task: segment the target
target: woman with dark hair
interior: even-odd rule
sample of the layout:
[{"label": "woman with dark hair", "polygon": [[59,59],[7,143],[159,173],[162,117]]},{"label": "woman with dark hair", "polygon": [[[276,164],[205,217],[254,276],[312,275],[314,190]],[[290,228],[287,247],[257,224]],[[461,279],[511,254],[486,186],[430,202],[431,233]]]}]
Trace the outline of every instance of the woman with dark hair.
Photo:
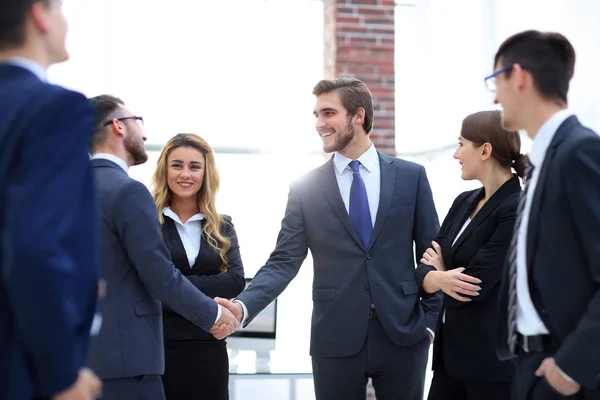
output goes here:
[{"label": "woman with dark hair", "polygon": [[[244,273],[236,233],[230,217],[217,213],[215,203],[220,180],[212,149],[201,137],[191,134],[178,134],[167,142],[160,155],[153,178],[153,195],[162,225],[164,239],[170,251],[174,265],[200,290],[209,297],[231,298],[237,296],[245,287]],[[201,399],[224,400],[229,399],[228,392],[229,362],[225,341],[216,339],[163,304],[163,320],[165,359],[165,373],[162,377],[167,400]]]},{"label": "woman with dark hair", "polygon": [[424,282],[424,290],[430,294],[442,289],[444,297],[435,335],[433,355],[433,378],[428,399],[509,400],[514,371],[512,363],[499,361],[495,351],[498,313],[497,298],[503,270],[512,237],[521,188],[518,177],[524,177],[526,159],[520,152],[521,143],[518,132],[502,129],[500,111],[484,111],[469,115],[463,121],[458,147],[454,155],[462,167],[462,180],[479,180],[484,187],[460,194],[453,203],[432,246],[423,254],[422,263],[436,268],[428,273]]}]

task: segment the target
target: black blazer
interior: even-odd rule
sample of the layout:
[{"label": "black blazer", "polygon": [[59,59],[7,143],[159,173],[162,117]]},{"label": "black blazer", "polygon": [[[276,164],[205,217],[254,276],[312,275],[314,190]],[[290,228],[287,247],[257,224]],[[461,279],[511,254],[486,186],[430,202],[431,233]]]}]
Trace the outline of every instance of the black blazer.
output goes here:
[{"label": "black blazer", "polygon": [[[512,381],[514,370],[512,363],[499,361],[495,352],[498,311],[497,298],[503,269],[512,237],[521,188],[518,176],[513,176],[493,194],[491,198],[486,202],[453,245],[452,244],[467,219],[485,194],[484,188],[462,193],[456,199],[443,223],[436,241],[440,244],[445,265],[447,270],[464,267],[464,273],[478,278],[482,281],[480,295],[471,297],[471,302],[460,302],[445,294],[437,326],[434,344],[433,365],[434,370],[441,367],[440,360],[444,360],[444,368],[451,377],[458,379],[493,382]],[[444,310],[446,314],[445,323],[441,323]]]},{"label": "black blazer", "polygon": [[[199,238],[201,242],[199,254],[191,269],[184,247],[173,220],[167,216],[163,216],[165,221],[162,227],[163,238],[170,252],[174,264],[189,281],[203,293],[212,298],[216,297],[229,298],[235,297],[242,292],[245,287],[244,271],[235,229],[229,216],[224,216],[220,232],[231,240],[231,247],[227,253],[228,264],[226,273],[220,273],[222,262],[218,252],[209,245],[204,234]],[[163,319],[164,339],[180,341],[185,340],[216,340],[213,335],[204,331],[171,309],[163,303]]]},{"label": "black blazer", "polygon": [[[529,276],[529,289],[534,306],[555,342],[561,343],[555,355],[558,366],[568,375],[584,387],[593,390],[600,386],[600,138],[596,133],[580,124],[577,117],[573,116],[564,121],[557,131],[547,151],[535,191],[528,225],[527,246],[527,265]],[[508,284],[508,274],[505,274],[501,296],[503,315],[499,328],[499,352],[502,357],[510,357],[506,340]]]}]

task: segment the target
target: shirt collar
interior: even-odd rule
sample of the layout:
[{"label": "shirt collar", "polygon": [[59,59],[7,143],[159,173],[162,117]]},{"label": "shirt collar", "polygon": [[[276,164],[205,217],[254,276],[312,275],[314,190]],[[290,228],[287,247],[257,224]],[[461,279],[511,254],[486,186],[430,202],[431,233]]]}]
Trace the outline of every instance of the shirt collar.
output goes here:
[{"label": "shirt collar", "polygon": [[107,153],[97,153],[92,156],[92,159],[103,159],[111,161],[115,163],[119,166],[126,172],[128,172],[128,167],[125,161],[114,155]]},{"label": "shirt collar", "polygon": [[[169,207],[171,206],[167,206],[163,208],[162,212],[164,215],[169,217],[179,224],[184,225],[181,221],[177,214]],[[186,222],[197,221],[201,221],[205,219],[205,215],[202,213],[197,213],[188,219]]]},{"label": "shirt collar", "polygon": [[547,150],[558,129],[563,122],[574,114],[568,109],[563,109],[552,115],[540,128],[534,139],[528,158],[529,162],[535,167],[540,166],[544,159]]},{"label": "shirt collar", "polygon": [[[376,149],[372,142],[371,145],[357,160],[364,166],[367,171],[372,172],[376,169],[379,164],[379,157]],[[333,161],[338,174],[342,174],[352,160],[338,152],[335,152]]]},{"label": "shirt collar", "polygon": [[42,81],[47,81],[47,73],[45,69],[39,64],[29,59],[21,57],[12,57],[5,60],[0,62],[0,63],[20,67],[29,71],[39,78]]}]

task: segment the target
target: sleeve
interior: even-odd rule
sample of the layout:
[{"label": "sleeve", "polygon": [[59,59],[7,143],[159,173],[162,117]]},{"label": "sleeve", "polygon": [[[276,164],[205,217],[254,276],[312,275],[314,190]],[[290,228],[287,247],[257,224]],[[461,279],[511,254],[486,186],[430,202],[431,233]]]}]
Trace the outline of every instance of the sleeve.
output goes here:
[{"label": "sleeve", "polygon": [[[422,288],[423,279],[427,273],[435,269],[434,267],[424,265],[419,263],[421,256],[427,248],[431,246],[431,241],[437,236],[439,229],[439,219],[435,207],[431,190],[424,167],[421,166],[417,191],[415,214],[415,221],[413,229],[413,238],[415,245],[415,259],[417,266],[415,270],[415,276],[417,281],[417,285]],[[429,294],[421,290],[420,293],[422,298],[421,303],[425,313],[426,322],[426,326],[434,331],[436,325],[438,312],[442,303],[442,297],[440,293]]]},{"label": "sleeve", "polygon": [[[7,250],[8,262],[1,264],[3,284],[6,288],[13,311],[19,338],[39,380],[36,384],[42,395],[50,396],[71,386],[76,380],[86,356],[81,353],[81,336],[88,333],[96,297],[98,265],[97,212],[95,207],[82,205],[83,201],[93,195],[94,190],[88,156],[94,120],[93,109],[84,96],[74,92],[53,90],[53,94],[31,118],[31,123],[24,128],[22,140],[15,153],[5,194],[7,203],[3,250]],[[82,315],[87,304],[92,304],[90,317]]]},{"label": "sleeve", "polygon": [[291,185],[284,217],[282,221],[275,250],[271,254],[266,264],[259,270],[248,288],[236,298],[247,306],[248,314],[246,323],[251,322],[253,318],[279,296],[297,274],[308,252],[308,244],[305,229],[299,189]]},{"label": "sleeve", "polygon": [[469,264],[465,267],[464,274],[480,279],[482,283],[480,285],[481,289],[478,296],[467,296],[472,300],[469,302],[462,302],[444,294],[444,303],[446,307],[451,308],[463,307],[474,304],[487,301],[490,293],[500,284],[504,270],[507,255],[513,235],[518,199],[515,198],[510,204],[501,208],[498,212],[496,226],[493,233],[488,242],[483,245],[477,252]]},{"label": "sleeve", "polygon": [[192,284],[206,295],[212,298],[216,297],[229,298],[233,298],[242,292],[245,287],[244,271],[236,232],[230,217],[224,217],[223,226],[224,224],[224,235],[229,238],[231,242],[231,246],[226,254],[228,262],[227,270],[225,273],[213,275],[194,275],[186,276]]},{"label": "sleeve", "polygon": [[576,265],[570,267],[575,268],[587,268],[590,280],[594,282],[596,290],[590,300],[586,310],[573,330],[565,339],[555,355],[555,360],[562,371],[584,387],[595,389],[600,381],[600,347],[597,342],[600,337],[600,187],[600,139],[595,137],[579,143],[573,152],[568,163],[569,167],[565,191],[571,207],[569,211],[577,231],[573,232],[581,241],[581,248],[588,262],[586,266]]},{"label": "sleeve", "polygon": [[132,264],[149,292],[176,312],[206,331],[210,330],[218,313],[218,306],[216,302],[195,288],[170,261],[169,253],[162,236],[158,216],[154,202],[148,190],[142,183],[132,180],[131,183],[124,187],[119,194],[113,212],[122,243]]}]

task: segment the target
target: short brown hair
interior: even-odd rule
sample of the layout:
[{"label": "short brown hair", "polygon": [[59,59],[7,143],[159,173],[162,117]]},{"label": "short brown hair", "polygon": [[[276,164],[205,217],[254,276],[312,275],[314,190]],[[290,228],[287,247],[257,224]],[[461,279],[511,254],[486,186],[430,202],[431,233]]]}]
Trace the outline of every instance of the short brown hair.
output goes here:
[{"label": "short brown hair", "polygon": [[[566,103],[569,87],[569,83],[574,74],[575,52],[573,47],[566,37],[559,33],[553,32],[541,32],[533,30],[516,33],[502,43],[495,56],[494,67],[509,67],[517,63],[532,75],[534,83],[541,96],[549,100],[557,98]],[[505,74],[508,79],[513,70],[508,70]]]},{"label": "short brown hair", "polygon": [[35,3],[39,2],[43,3],[45,7],[50,7],[50,0],[0,0],[0,50],[4,50],[23,45],[25,38],[25,23],[27,19],[27,15]]},{"label": "short brown hair", "polygon": [[368,135],[373,128],[374,116],[372,94],[365,84],[360,80],[352,78],[337,78],[335,79],[327,79],[319,81],[313,89],[313,95],[318,96],[328,93],[335,92],[339,93],[342,104],[347,111],[348,115],[352,116],[356,114],[359,108],[365,109],[365,117],[362,127]]},{"label": "short brown hair", "polygon": [[501,112],[497,110],[491,111],[482,111],[471,114],[464,118],[462,125],[461,134],[463,138],[472,142],[477,147],[489,142],[492,147],[492,156],[502,167],[509,168],[513,168],[519,177],[524,177],[526,162],[526,157],[520,153],[521,145],[521,141],[518,131],[508,131],[501,127]]}]

